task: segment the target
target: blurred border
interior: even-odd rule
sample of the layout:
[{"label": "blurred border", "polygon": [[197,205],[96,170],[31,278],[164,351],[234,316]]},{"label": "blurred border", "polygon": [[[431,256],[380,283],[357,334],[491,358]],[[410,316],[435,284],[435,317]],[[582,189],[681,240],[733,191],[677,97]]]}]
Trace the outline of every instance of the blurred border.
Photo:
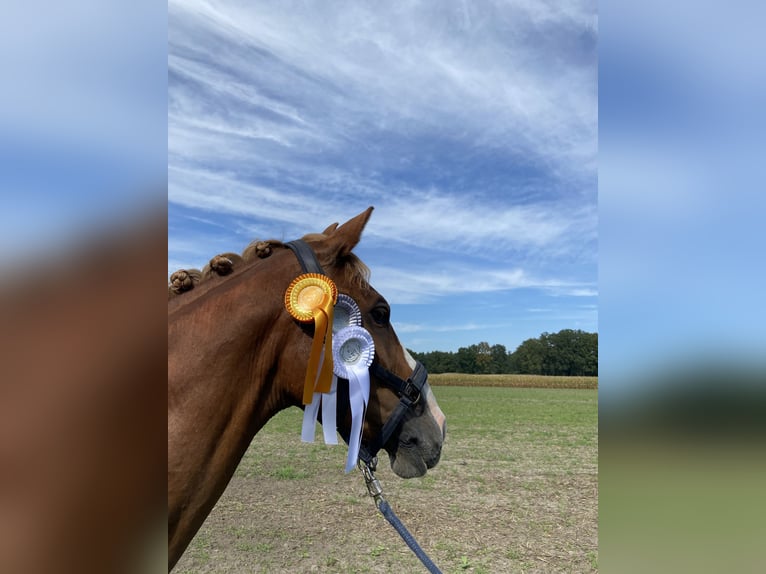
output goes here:
[{"label": "blurred border", "polygon": [[0,317],[0,572],[166,572],[166,323],[164,306],[167,278],[167,7],[158,3],[79,0],[63,3],[33,1],[4,4],[0,30],[0,65],[4,83],[0,95]]},{"label": "blurred border", "polygon": [[763,304],[764,195],[766,70],[762,63],[764,6],[754,2],[666,3],[653,0],[639,3],[600,2],[600,125],[599,140],[600,272],[600,536],[599,567],[605,572],[757,572],[766,564],[763,484],[766,470],[766,308]]},{"label": "blurred border", "polygon": [[[166,282],[166,6],[143,1],[127,3],[76,0],[70,3],[10,2],[0,25],[0,65],[6,81],[0,94],[0,283],[2,376],[0,408],[0,571],[58,572],[165,571],[164,546],[165,369],[160,284]],[[764,349],[764,204],[766,67],[762,63],[764,7],[755,2],[667,3],[652,0],[639,3],[600,2],[600,568],[606,572],[761,571],[764,563]]]}]

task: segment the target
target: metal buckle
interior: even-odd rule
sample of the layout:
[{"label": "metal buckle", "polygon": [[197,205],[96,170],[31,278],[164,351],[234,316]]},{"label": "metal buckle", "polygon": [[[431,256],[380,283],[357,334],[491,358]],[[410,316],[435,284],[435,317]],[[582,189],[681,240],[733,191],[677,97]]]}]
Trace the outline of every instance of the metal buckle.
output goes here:
[{"label": "metal buckle", "polygon": [[421,390],[408,378],[406,382],[406,385],[402,393],[412,404],[416,404],[420,401],[421,397]]},{"label": "metal buckle", "polygon": [[358,467],[362,472],[368,492],[377,508],[380,508],[381,501],[384,500],[382,487],[379,481],[375,476],[374,473],[377,463],[377,457],[375,457],[369,465],[360,460],[358,462]]}]

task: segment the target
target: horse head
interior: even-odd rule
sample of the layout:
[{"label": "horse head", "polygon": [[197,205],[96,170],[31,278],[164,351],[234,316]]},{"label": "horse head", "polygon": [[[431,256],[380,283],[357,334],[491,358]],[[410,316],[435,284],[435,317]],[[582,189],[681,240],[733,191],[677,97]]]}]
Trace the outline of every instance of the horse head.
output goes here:
[{"label": "horse head", "polygon": [[[291,286],[302,283],[307,258],[321,276],[309,278],[353,300],[361,321],[353,326],[367,339],[365,366],[356,365],[349,376],[356,377],[354,391],[369,391],[363,424],[359,415],[359,393],[346,401],[342,391],[350,398],[351,382],[336,381],[337,393],[327,393],[330,405],[335,397],[337,407],[328,407],[328,432],[333,441],[336,429],[346,441],[358,445],[361,434],[360,459],[372,467],[378,450],[387,450],[394,473],[405,478],[421,476],[439,461],[445,433],[445,419],[427,383],[425,370],[401,345],[391,324],[389,303],[369,284],[369,269],[352,253],[372,212],[371,208],[340,226],[333,224],[321,232],[287,244],[278,241],[254,242],[239,256],[231,253],[215,257],[203,271],[191,270],[172,276],[168,291],[168,556],[171,569],[220,496],[255,434],[274,414],[292,405],[314,405],[315,392],[332,379],[328,359],[321,363],[315,349],[331,349],[327,332],[335,298],[324,294],[319,300],[320,314],[301,319],[287,303]],[[313,429],[311,411],[304,410],[304,431]],[[355,463],[355,451],[350,445],[347,469]],[[339,330],[336,342],[352,330],[351,326]],[[316,366],[318,384],[312,385],[312,365]],[[361,385],[357,371],[369,386]]]},{"label": "horse head", "polygon": [[[375,352],[370,372],[370,395],[363,427],[361,457],[368,463],[381,448],[388,453],[392,470],[402,478],[422,476],[439,461],[446,430],[445,416],[440,409],[427,382],[425,369],[415,361],[399,341],[391,322],[391,310],[387,300],[369,284],[367,267],[352,253],[372,212],[372,207],[340,226],[336,223],[326,228],[323,233],[305,236],[304,241],[313,251],[325,274],[333,280],[339,292],[348,295],[357,303],[361,316],[362,327],[367,330],[373,339]],[[347,441],[351,420],[351,413],[347,403],[338,401],[338,431]],[[310,334],[302,328],[304,338]]]}]

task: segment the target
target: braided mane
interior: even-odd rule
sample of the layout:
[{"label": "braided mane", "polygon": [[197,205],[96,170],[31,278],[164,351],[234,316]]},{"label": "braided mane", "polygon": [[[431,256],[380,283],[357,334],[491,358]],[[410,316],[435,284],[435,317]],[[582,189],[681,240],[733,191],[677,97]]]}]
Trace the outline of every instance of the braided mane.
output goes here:
[{"label": "braided mane", "polygon": [[[195,288],[199,284],[212,278],[225,277],[251,262],[269,257],[277,248],[287,248],[283,242],[276,240],[259,240],[255,239],[243,251],[241,255],[229,252],[216,255],[201,270],[194,268],[177,270],[170,275],[168,286],[168,300],[176,297]],[[367,286],[369,282],[370,270],[357,256],[351,253],[344,260],[348,279],[362,286]],[[317,242],[327,238],[325,234],[309,234],[302,237],[305,242]],[[320,259],[320,264],[326,268],[337,262]]]}]

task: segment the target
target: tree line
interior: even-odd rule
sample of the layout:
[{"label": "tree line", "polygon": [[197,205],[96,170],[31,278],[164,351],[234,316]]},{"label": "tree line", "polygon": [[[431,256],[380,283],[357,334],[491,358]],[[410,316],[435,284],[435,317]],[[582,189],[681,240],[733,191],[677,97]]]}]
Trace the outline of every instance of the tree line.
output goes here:
[{"label": "tree line", "polygon": [[421,362],[430,373],[444,373],[449,372],[473,374],[526,374],[580,376],[598,376],[598,334],[585,332],[580,330],[564,329],[556,333],[542,333],[539,337],[525,340],[510,354],[504,345],[482,342],[466,347],[459,348],[457,352],[434,351],[423,353],[409,351],[413,357]]}]

